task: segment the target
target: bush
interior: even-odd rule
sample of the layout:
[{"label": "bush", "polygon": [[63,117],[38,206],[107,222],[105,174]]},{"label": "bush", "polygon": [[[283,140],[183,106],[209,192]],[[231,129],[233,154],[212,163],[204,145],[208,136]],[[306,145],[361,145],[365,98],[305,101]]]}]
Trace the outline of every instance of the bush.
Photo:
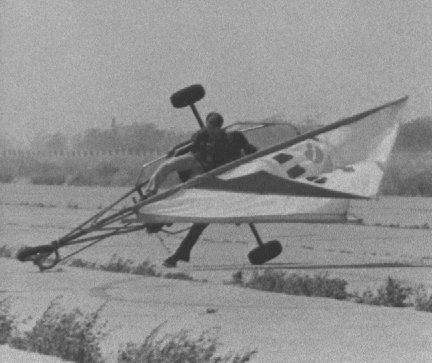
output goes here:
[{"label": "bush", "polygon": [[132,260],[128,259],[124,259],[114,254],[108,263],[100,265],[99,268],[104,271],[116,272],[121,273],[131,273],[133,268],[132,266],[133,262]]},{"label": "bush", "polygon": [[347,282],[345,280],[337,278],[329,278],[327,273],[322,275],[317,275],[313,277],[307,276],[301,276],[297,274],[291,274],[287,276],[282,272],[276,272],[270,269],[266,269],[261,275],[255,270],[250,280],[242,285],[243,286],[255,289],[286,294],[321,297],[327,297],[341,300],[346,299],[348,295],[346,289]]},{"label": "bush", "polygon": [[133,274],[149,276],[156,277],[160,277],[161,275],[160,273],[155,270],[155,267],[150,261],[146,260],[134,267],[132,271]]},{"label": "bush", "polygon": [[18,175],[17,176],[18,170],[17,163],[16,163],[9,159],[1,159],[0,168],[0,183],[9,183],[13,181]]},{"label": "bush", "polygon": [[0,247],[0,257],[3,257],[8,258],[12,257],[13,253],[12,248],[6,245],[4,245]]},{"label": "bush", "polygon": [[242,285],[244,284],[243,277],[243,270],[238,270],[238,271],[232,274],[232,280],[228,281],[224,281],[224,284],[235,285]]},{"label": "bush", "polygon": [[432,296],[428,296],[425,290],[424,291],[424,287],[420,286],[418,290],[416,292],[415,301],[414,303],[415,309],[419,311],[432,312]]},{"label": "bush", "polygon": [[176,279],[181,280],[192,281],[194,280],[191,276],[186,274],[182,272],[179,272],[175,273],[166,273],[162,276],[165,278],[170,279]]},{"label": "bush", "polygon": [[76,259],[72,259],[69,263],[70,266],[74,267],[90,269],[97,269],[97,265],[96,262],[89,262],[84,260],[80,258],[74,258]]},{"label": "bush", "polygon": [[413,196],[432,196],[432,165],[430,155],[429,153],[421,153],[395,153],[391,159],[383,179],[382,188],[383,194],[390,195]]},{"label": "bush", "polygon": [[40,163],[32,173],[30,179],[32,184],[43,185],[61,185],[65,183],[66,179],[63,170],[58,166],[54,164],[50,163]]},{"label": "bush", "polygon": [[97,177],[97,183],[98,185],[107,186],[112,185],[115,174],[118,172],[119,168],[112,162],[111,162],[104,161],[96,165],[95,170]]},{"label": "bush", "polygon": [[11,336],[14,329],[14,319],[10,315],[10,307],[11,303],[10,298],[4,298],[0,300],[0,344],[4,344],[8,342]]},{"label": "bush", "polygon": [[204,332],[196,339],[191,338],[187,330],[182,330],[175,334],[168,334],[158,339],[156,337],[159,331],[160,327],[152,331],[142,344],[128,343],[124,349],[119,349],[117,362],[120,363],[159,362],[157,363],[192,362],[200,363],[211,362],[231,362],[240,363],[249,361],[252,356],[256,353],[256,350],[250,350],[245,352],[235,353],[229,353],[224,356],[220,356],[215,353],[219,344],[215,328]]},{"label": "bush", "polygon": [[15,178],[14,174],[12,170],[0,170],[0,183],[11,183],[14,179]]},{"label": "bush", "polygon": [[388,277],[385,285],[379,288],[376,294],[372,293],[370,290],[364,291],[362,295],[354,294],[354,302],[372,305],[376,305],[394,307],[404,307],[413,305],[408,301],[414,291],[412,287],[406,286],[401,282],[395,279]]},{"label": "bush", "polygon": [[78,186],[90,186],[95,185],[95,181],[94,172],[91,170],[85,167],[77,169],[76,169],[72,171],[70,175],[68,175],[67,185]]},{"label": "bush", "polygon": [[10,341],[10,345],[15,348],[27,350],[47,355],[53,355],[68,360],[79,362],[83,362],[94,363],[103,362],[98,340],[105,335],[101,331],[97,325],[100,314],[105,305],[102,305],[96,312],[89,314],[83,314],[78,308],[70,312],[62,312],[58,305],[58,299],[54,299],[37,322],[31,331],[25,333],[22,337],[16,338]]},{"label": "bush", "polygon": [[98,264],[95,262],[91,262],[83,260],[80,258],[71,260],[69,264],[70,266],[91,269],[120,273],[127,273],[155,277],[159,277],[162,275],[154,269],[155,267],[150,261],[146,260],[141,263],[137,265],[134,265],[132,260],[128,259],[123,259],[115,254],[111,256],[109,263],[103,264]]}]

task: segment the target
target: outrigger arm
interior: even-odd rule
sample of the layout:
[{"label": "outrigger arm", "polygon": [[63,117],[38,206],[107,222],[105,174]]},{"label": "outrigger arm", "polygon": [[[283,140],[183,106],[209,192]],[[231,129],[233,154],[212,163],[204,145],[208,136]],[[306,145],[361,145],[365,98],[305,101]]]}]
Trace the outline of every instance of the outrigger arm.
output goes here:
[{"label": "outrigger arm", "polygon": [[[166,155],[151,161],[143,166],[136,182],[135,187],[122,196],[117,200],[84,222],[62,237],[48,244],[31,247],[23,247],[17,254],[17,259],[21,261],[32,261],[42,271],[53,267],[60,262],[86,249],[108,237],[134,232],[147,228],[145,224],[136,221],[135,215],[143,203],[144,196],[142,189],[149,181],[140,182],[145,169],[159,161],[171,156],[171,152]],[[176,108],[191,107],[192,111],[201,127],[205,126],[194,104],[205,96],[205,90],[201,85],[196,84],[177,91],[171,97],[171,103]],[[62,247],[74,245],[87,242],[87,245],[61,258],[58,250]],[[115,211],[114,208],[121,202],[136,193],[137,197],[131,197],[135,205]],[[186,143],[180,145],[172,150],[179,151],[190,146]],[[153,198],[149,198],[143,204],[147,204]],[[138,197],[140,202],[135,198]],[[50,258],[54,253],[54,257]]]}]

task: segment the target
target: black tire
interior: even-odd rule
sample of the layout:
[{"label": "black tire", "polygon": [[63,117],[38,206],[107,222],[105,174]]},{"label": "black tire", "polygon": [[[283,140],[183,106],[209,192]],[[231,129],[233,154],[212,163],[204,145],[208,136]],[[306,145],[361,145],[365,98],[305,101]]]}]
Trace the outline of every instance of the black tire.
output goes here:
[{"label": "black tire", "polygon": [[32,247],[25,247],[18,251],[17,255],[17,259],[22,262],[26,261],[31,260],[33,256],[35,256],[39,254],[50,254],[54,252],[55,248],[51,245],[40,245],[42,246]]},{"label": "black tire", "polygon": [[176,92],[172,95],[170,99],[172,105],[176,108],[181,108],[189,106],[202,99],[205,95],[205,91],[202,85],[198,84],[195,84],[180,90]]},{"label": "black tire", "polygon": [[248,259],[252,265],[259,265],[263,264],[268,261],[273,259],[279,255],[282,251],[282,246],[280,242],[276,240],[272,240],[252,250],[248,254]]}]

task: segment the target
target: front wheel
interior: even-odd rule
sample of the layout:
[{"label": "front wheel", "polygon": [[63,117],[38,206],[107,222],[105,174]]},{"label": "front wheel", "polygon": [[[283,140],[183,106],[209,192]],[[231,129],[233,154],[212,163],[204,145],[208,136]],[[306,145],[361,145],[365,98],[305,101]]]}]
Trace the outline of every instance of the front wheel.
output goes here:
[{"label": "front wheel", "polygon": [[272,240],[252,250],[248,254],[248,259],[252,265],[260,265],[273,259],[279,255],[282,251],[282,246],[280,242],[276,240]]}]

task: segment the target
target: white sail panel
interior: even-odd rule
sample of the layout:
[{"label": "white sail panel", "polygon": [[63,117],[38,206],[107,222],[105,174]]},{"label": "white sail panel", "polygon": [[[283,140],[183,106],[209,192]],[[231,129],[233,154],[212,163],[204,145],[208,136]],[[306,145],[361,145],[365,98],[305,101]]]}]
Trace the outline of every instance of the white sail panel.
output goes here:
[{"label": "white sail panel", "polygon": [[147,222],[172,222],[213,223],[240,223],[263,222],[343,222],[346,218],[346,213],[349,207],[350,200],[346,199],[291,197],[275,195],[252,195],[248,193],[238,193],[213,190],[197,189],[192,188],[180,191],[171,197],[149,205],[147,209],[140,209],[140,220]]},{"label": "white sail panel", "polygon": [[267,222],[340,222],[345,220],[351,199],[360,198],[373,198],[378,194],[384,171],[397,135],[400,118],[397,114],[405,102],[402,99],[394,102],[352,117],[347,124],[342,120],[334,124],[343,126],[331,129],[327,132],[316,132],[308,137],[299,136],[299,142],[289,142],[257,153],[255,157],[246,157],[244,162],[240,161],[198,177],[167,193],[164,197],[144,204],[139,211],[139,219],[144,222],[193,222],[234,223]]}]

